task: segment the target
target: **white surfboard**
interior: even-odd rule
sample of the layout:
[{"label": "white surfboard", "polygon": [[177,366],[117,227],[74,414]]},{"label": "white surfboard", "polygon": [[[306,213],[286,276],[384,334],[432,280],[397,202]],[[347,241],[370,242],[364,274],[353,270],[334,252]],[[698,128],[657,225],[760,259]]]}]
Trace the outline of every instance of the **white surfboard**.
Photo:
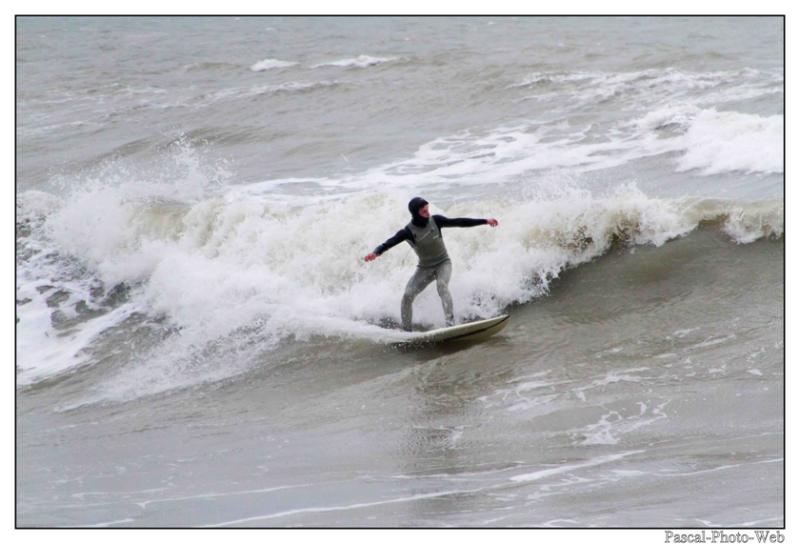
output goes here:
[{"label": "white surfboard", "polygon": [[417,333],[407,340],[395,345],[402,346],[408,346],[429,344],[445,342],[468,341],[474,341],[486,339],[500,331],[507,325],[510,317],[507,313],[493,318]]}]

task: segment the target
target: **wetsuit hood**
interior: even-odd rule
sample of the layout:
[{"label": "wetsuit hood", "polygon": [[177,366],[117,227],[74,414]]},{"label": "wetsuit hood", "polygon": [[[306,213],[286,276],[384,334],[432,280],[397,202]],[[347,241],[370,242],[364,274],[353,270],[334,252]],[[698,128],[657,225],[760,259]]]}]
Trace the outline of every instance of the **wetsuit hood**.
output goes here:
[{"label": "wetsuit hood", "polygon": [[423,207],[429,203],[421,197],[415,197],[409,202],[408,207],[409,211],[412,216],[412,222],[415,226],[422,227],[426,226],[428,222],[428,218],[423,217],[419,214],[419,210]]}]

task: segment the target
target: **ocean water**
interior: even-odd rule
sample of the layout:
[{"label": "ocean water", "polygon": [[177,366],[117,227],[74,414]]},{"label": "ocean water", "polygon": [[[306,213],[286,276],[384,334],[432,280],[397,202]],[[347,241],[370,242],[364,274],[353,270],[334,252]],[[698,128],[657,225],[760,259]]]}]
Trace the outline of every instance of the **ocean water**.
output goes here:
[{"label": "ocean water", "polygon": [[[16,364],[17,525],[28,526],[775,527],[784,525],[784,30],[781,18],[454,17],[440,18],[21,18],[17,18]],[[444,230],[453,265],[451,288],[459,321],[511,313],[510,326],[483,343],[397,351],[400,296],[417,260],[405,244],[366,264],[362,257],[408,222],[407,200],[419,194],[448,217],[497,217],[501,226]],[[440,301],[432,286],[415,301],[415,324],[423,329],[444,326]]]}]

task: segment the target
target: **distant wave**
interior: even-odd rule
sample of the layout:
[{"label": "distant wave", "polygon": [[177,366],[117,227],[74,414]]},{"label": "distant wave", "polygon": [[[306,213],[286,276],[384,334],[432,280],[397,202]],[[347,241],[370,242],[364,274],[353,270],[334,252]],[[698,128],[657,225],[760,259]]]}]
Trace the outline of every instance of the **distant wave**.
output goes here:
[{"label": "distant wave", "polygon": [[287,61],[280,60],[268,58],[257,62],[250,67],[250,71],[259,72],[274,69],[285,68],[297,65],[297,62]]},{"label": "distant wave", "polygon": [[185,66],[184,70],[188,72],[222,70],[237,70],[241,69],[241,66],[233,63],[225,62],[202,61],[200,62],[196,62]]},{"label": "distant wave", "polygon": [[616,101],[625,104],[625,108],[637,108],[660,107],[666,104],[690,104],[700,107],[714,107],[724,103],[753,99],[783,93],[783,74],[773,71],[762,71],[746,68],[738,70],[697,72],[667,68],[625,72],[585,71],[542,71],[532,73],[520,81],[505,86],[509,90],[524,90],[531,93],[521,99],[558,104],[560,108],[572,110]]},{"label": "distant wave", "polygon": [[259,85],[247,87],[237,87],[225,89],[202,96],[197,99],[201,104],[208,104],[223,100],[248,98],[262,95],[300,93],[308,92],[321,89],[337,87],[343,84],[343,81],[333,80],[322,80],[318,81],[292,81],[280,84],[270,85]]},{"label": "distant wave", "polygon": [[311,68],[316,68],[329,66],[353,68],[364,68],[380,64],[396,61],[398,57],[374,57],[366,55],[359,55],[358,57],[350,58],[316,64]]},{"label": "distant wave", "polygon": [[342,84],[342,81],[332,80],[321,80],[323,81],[301,82],[288,82],[283,84],[261,88],[263,89],[261,90],[272,93],[293,92],[301,92],[324,88],[336,87]]},{"label": "distant wave", "polygon": [[607,86],[638,85],[649,88],[656,88],[663,85],[681,86],[686,88],[703,89],[714,87],[724,83],[738,83],[744,80],[760,80],[777,81],[778,76],[771,74],[767,74],[748,68],[737,70],[702,72],[695,72],[667,68],[665,69],[652,69],[624,72],[584,71],[555,71],[533,72],[522,80],[509,86],[509,88],[519,88],[551,85],[572,84],[576,82],[584,82],[593,86],[603,87]]}]

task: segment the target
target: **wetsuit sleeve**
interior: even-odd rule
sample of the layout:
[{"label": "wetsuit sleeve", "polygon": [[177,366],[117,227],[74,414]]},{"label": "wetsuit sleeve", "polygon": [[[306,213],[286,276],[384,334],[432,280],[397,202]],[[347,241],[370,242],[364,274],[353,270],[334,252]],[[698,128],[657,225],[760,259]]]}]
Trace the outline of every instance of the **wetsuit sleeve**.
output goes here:
[{"label": "wetsuit sleeve", "polygon": [[395,246],[404,241],[409,240],[409,230],[404,228],[400,230],[394,235],[381,244],[375,248],[374,253],[380,255],[389,249]]},{"label": "wetsuit sleeve", "polygon": [[439,215],[432,216],[439,228],[452,227],[470,227],[487,224],[487,219],[463,218],[449,218]]}]

